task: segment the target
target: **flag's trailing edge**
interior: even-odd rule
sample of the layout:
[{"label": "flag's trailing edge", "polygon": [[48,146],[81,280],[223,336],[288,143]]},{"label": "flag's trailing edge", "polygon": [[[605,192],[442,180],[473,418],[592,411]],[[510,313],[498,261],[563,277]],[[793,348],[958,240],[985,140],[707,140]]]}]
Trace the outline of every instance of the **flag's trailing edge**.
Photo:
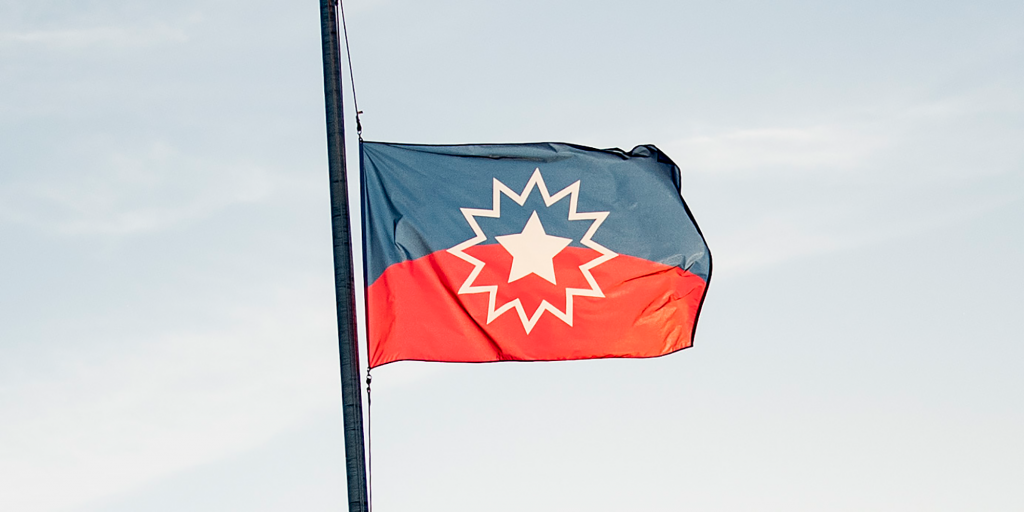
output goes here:
[{"label": "flag's trailing edge", "polygon": [[618,149],[602,150],[560,143],[457,145],[421,145],[361,142],[363,226],[369,365],[373,367],[400,360],[479,362],[510,360],[561,360],[618,357],[655,357],[690,347],[712,269],[709,249],[681,194],[680,169],[653,145],[638,146],[628,153]]}]

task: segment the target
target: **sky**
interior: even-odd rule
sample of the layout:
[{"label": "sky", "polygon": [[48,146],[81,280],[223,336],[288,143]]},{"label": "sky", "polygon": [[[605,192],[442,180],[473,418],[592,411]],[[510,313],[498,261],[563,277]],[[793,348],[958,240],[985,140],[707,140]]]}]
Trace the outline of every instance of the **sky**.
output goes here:
[{"label": "sky", "polygon": [[[683,169],[683,193],[714,254],[715,271],[692,349],[656,359],[466,365],[399,362],[373,370],[372,482],[374,510],[611,511],[1011,511],[1024,509],[1024,205],[1024,6],[1015,1],[695,2],[350,0],[346,6],[358,101],[367,140],[427,143],[563,141],[601,148],[656,144]],[[0,510],[77,512],[341,510],[345,496],[318,2],[244,1],[0,0]]]}]

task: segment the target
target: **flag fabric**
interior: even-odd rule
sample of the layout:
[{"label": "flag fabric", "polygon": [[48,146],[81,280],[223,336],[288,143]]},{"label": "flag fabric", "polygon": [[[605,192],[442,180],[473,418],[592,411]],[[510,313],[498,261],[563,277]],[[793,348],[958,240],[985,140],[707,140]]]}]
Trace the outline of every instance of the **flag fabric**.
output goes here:
[{"label": "flag fabric", "polygon": [[614,357],[655,357],[689,347],[711,275],[711,254],[681,194],[680,169],[653,145],[638,146],[628,153],[618,149],[602,150],[560,143],[457,145],[421,145],[361,142],[363,227],[367,328],[370,368],[398,360],[477,362],[509,360],[563,360]]}]

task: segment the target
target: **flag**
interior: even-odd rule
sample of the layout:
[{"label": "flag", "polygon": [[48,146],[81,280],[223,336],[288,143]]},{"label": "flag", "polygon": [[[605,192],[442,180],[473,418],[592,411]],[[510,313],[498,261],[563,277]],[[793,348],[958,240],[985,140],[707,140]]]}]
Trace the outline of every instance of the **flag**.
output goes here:
[{"label": "flag", "polygon": [[671,160],[652,145],[638,146],[628,153],[618,149],[603,150],[558,143],[460,145],[425,145],[361,142],[364,268],[370,368],[401,360],[476,362],[511,360],[561,360],[618,357],[655,357],[689,347],[711,275],[711,254],[681,194],[681,172]]}]

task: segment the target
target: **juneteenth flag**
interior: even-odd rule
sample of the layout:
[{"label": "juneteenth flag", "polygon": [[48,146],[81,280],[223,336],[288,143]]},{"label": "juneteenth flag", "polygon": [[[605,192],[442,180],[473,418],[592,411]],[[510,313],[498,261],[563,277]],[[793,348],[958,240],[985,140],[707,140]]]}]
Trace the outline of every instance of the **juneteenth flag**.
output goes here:
[{"label": "juneteenth flag", "polygon": [[628,153],[618,149],[602,150],[559,143],[460,145],[421,145],[361,142],[364,249],[369,367],[401,360],[468,362],[661,356],[690,346],[711,273],[711,254],[681,194],[680,169],[653,145],[639,146]]}]

